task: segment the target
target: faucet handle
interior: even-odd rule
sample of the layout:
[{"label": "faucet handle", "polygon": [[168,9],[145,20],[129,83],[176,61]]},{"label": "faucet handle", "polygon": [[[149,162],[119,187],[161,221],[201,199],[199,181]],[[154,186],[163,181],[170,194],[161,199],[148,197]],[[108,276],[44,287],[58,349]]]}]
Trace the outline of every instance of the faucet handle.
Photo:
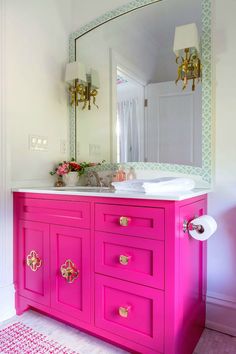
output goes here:
[{"label": "faucet handle", "polygon": [[102,186],[101,183],[101,179],[96,171],[92,170],[93,171],[88,171],[87,175],[88,179],[88,183],[89,185],[93,185],[91,181],[92,177],[95,178],[96,182],[96,186],[100,186],[98,187]]}]

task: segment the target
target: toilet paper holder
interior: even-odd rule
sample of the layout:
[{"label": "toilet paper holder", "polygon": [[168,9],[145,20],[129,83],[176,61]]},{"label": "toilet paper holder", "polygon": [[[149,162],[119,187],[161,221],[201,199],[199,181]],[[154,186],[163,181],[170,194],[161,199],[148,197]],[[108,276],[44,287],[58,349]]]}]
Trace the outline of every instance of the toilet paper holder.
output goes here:
[{"label": "toilet paper holder", "polygon": [[194,224],[194,219],[190,221],[189,221],[185,219],[183,223],[183,232],[185,233],[194,230],[198,232],[200,234],[204,233],[204,231],[205,231],[203,226],[202,225],[198,225]]}]

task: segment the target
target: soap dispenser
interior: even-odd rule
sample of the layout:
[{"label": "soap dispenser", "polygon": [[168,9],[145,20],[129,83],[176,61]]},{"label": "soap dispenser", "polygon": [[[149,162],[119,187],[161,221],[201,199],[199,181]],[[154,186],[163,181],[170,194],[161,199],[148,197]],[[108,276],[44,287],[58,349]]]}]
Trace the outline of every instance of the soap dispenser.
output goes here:
[{"label": "soap dispenser", "polygon": [[132,167],[131,166],[127,174],[127,180],[132,180],[136,179],[136,176],[135,169]]},{"label": "soap dispenser", "polygon": [[126,179],[126,174],[124,170],[122,165],[120,165],[116,174],[116,180],[120,182],[125,181]]}]

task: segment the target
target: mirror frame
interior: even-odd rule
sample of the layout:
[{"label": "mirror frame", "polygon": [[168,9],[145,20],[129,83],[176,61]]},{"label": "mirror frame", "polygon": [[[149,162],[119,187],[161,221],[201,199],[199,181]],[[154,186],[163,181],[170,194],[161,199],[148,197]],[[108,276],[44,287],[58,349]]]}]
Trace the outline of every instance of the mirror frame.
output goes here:
[{"label": "mirror frame", "polygon": [[[211,22],[211,0],[201,0],[202,12],[202,36],[201,40],[203,72],[202,83],[202,167],[196,167],[184,165],[159,163],[139,162],[125,164],[125,165],[132,166],[138,170],[157,170],[187,174],[200,176],[205,181],[211,184],[212,178],[212,69],[211,65],[212,57],[212,45]],[[124,14],[154,3],[162,1],[163,0],[136,0],[106,13],[82,27],[78,31],[71,34],[69,40],[69,61],[72,62],[76,60],[76,42],[78,38],[107,22]],[[77,151],[76,120],[77,108],[70,106],[70,156],[75,157],[76,159]],[[113,163],[109,163],[102,168],[113,169],[118,165]]]}]

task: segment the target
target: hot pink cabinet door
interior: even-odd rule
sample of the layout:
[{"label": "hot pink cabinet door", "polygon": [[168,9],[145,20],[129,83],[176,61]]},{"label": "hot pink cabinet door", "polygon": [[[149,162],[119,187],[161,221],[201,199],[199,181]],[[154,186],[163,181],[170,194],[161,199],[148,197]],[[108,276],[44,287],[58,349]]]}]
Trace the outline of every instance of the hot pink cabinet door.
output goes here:
[{"label": "hot pink cabinet door", "polygon": [[64,226],[55,226],[51,226],[51,306],[61,312],[66,313],[81,320],[88,322],[90,321],[90,276],[90,234],[88,230]]},{"label": "hot pink cabinet door", "polygon": [[49,225],[37,222],[25,221],[20,221],[19,226],[19,240],[18,238],[19,256],[18,262],[19,276],[18,283],[19,294],[44,305],[49,305],[50,301],[49,272]]},{"label": "hot pink cabinet door", "polygon": [[96,326],[111,332],[135,342],[151,348],[159,352],[163,352],[164,304],[164,295],[163,291],[154,289],[104,276],[96,275],[95,290],[95,320]]}]

